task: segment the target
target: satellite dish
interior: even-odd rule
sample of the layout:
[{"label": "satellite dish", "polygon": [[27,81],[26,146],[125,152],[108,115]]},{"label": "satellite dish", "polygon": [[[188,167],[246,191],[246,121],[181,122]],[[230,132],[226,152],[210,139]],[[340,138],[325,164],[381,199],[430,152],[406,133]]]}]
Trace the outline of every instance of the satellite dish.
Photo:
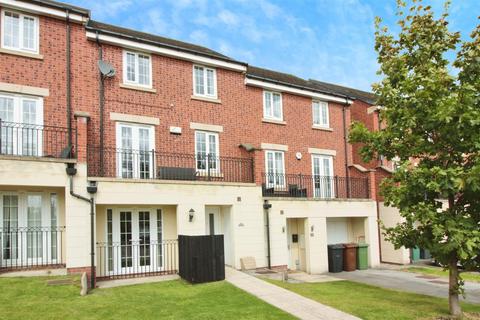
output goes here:
[{"label": "satellite dish", "polygon": [[98,62],[98,66],[101,74],[105,77],[112,77],[114,76],[116,72],[113,66],[107,62],[102,60],[99,60]]}]

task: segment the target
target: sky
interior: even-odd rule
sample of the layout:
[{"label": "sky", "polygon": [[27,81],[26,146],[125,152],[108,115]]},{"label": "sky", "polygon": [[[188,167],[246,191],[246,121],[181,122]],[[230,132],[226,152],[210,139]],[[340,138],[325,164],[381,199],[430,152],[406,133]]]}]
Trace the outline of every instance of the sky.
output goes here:
[{"label": "sky", "polygon": [[[295,0],[285,1],[263,0],[149,0],[138,1],[129,0],[63,0],[91,10],[93,19],[104,22],[155,34],[204,46],[248,64],[288,73],[307,79],[315,79],[370,91],[371,84],[379,79],[376,73],[378,67],[374,45],[374,17],[379,16],[392,31],[399,31],[396,22],[396,0]],[[480,0],[452,0],[450,11],[450,26],[452,31],[461,31],[463,39],[468,39],[470,33],[479,22],[480,8]],[[424,4],[431,4],[436,12],[441,13],[443,9],[443,0],[424,0]]]}]

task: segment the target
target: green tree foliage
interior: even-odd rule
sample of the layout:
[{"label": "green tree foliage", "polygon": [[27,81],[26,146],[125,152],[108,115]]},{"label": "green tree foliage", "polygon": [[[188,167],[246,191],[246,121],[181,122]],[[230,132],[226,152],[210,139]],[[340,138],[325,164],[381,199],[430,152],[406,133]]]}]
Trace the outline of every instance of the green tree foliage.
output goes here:
[{"label": "green tree foliage", "polygon": [[436,16],[430,6],[424,6],[421,0],[413,0],[408,6],[402,1],[398,1],[398,22],[400,29],[399,34],[392,34],[389,29],[383,26],[379,17],[376,22],[376,47],[382,80],[373,86],[380,112],[383,130],[371,132],[362,123],[354,123],[351,128],[350,141],[362,143],[361,155],[367,162],[381,155],[398,161],[399,168],[380,186],[386,205],[398,208],[402,219],[395,227],[384,229],[385,237],[397,247],[413,248],[417,246],[430,250],[433,256],[450,271],[450,312],[455,316],[462,315],[458,299],[463,283],[459,274],[457,264],[470,268],[479,268],[480,264],[480,32],[480,25],[474,30],[467,41],[462,41],[460,33],[448,31],[448,1],[442,15]]}]

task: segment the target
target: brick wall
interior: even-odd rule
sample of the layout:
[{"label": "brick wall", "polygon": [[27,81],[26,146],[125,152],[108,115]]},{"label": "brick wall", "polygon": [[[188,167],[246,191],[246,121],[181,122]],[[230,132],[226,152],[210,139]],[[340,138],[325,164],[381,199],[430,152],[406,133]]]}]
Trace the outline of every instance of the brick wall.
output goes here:
[{"label": "brick wall", "polygon": [[[262,122],[263,112],[263,89],[244,85],[245,75],[241,73],[217,68],[218,97],[222,104],[192,100],[192,63],[168,57],[152,55],[153,83],[154,93],[121,88],[119,84],[123,81],[122,55],[123,49],[112,45],[103,44],[103,59],[111,63],[117,71],[117,76],[105,81],[105,146],[115,148],[115,122],[110,119],[110,112],[140,115],[159,118],[160,124],[155,127],[156,151],[194,154],[194,130],[190,129],[190,122],[223,125],[224,131],[219,134],[220,156],[255,157],[256,182],[261,182],[261,172],[265,171],[264,151],[256,151],[252,155],[237,146],[242,143],[249,143],[259,148],[262,142],[288,145],[289,149],[285,154],[286,173],[312,175],[311,156],[308,152],[308,147],[337,150],[334,159],[334,174],[341,176],[346,176],[342,105],[329,102],[329,113],[331,132],[312,129],[312,110],[310,98],[283,93],[282,97],[285,125],[281,125]],[[66,71],[65,66],[66,22],[52,18],[40,17],[40,52],[45,58],[40,60],[5,54],[0,55],[4,63],[0,64],[0,81],[49,88],[50,96],[45,98],[45,124],[50,124],[66,126]],[[72,23],[72,116],[75,111],[88,111],[91,117],[88,126],[88,145],[98,145],[100,128],[98,95],[99,79],[97,64],[98,48],[96,42],[87,40],[83,26]],[[183,131],[181,135],[169,134],[169,126],[180,126]],[[353,156],[352,146],[348,145],[348,157],[351,164]],[[350,123],[350,108],[346,108],[346,122]],[[298,161],[295,155],[299,151],[304,157]]]}]

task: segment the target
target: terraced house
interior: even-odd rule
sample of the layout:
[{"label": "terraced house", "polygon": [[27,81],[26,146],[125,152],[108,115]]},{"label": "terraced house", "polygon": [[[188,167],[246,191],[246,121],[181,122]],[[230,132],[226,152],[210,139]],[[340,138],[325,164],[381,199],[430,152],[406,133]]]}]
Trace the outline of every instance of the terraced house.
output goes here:
[{"label": "terraced house", "polygon": [[257,267],[275,267],[319,273],[328,271],[327,243],[364,242],[369,243],[369,265],[374,266],[380,262],[377,217],[376,172],[359,165],[352,145],[347,142],[348,126],[365,101],[342,87],[251,66],[206,48],[166,38],[93,21],[88,10],[48,0],[0,0],[1,17],[0,78],[1,157],[0,162],[0,224],[1,236],[0,271],[22,268],[53,266],[65,267],[70,273],[85,272],[99,279],[128,275],[169,273],[177,270],[177,235],[223,234],[225,241],[225,264],[240,269],[244,260],[254,261]]}]

